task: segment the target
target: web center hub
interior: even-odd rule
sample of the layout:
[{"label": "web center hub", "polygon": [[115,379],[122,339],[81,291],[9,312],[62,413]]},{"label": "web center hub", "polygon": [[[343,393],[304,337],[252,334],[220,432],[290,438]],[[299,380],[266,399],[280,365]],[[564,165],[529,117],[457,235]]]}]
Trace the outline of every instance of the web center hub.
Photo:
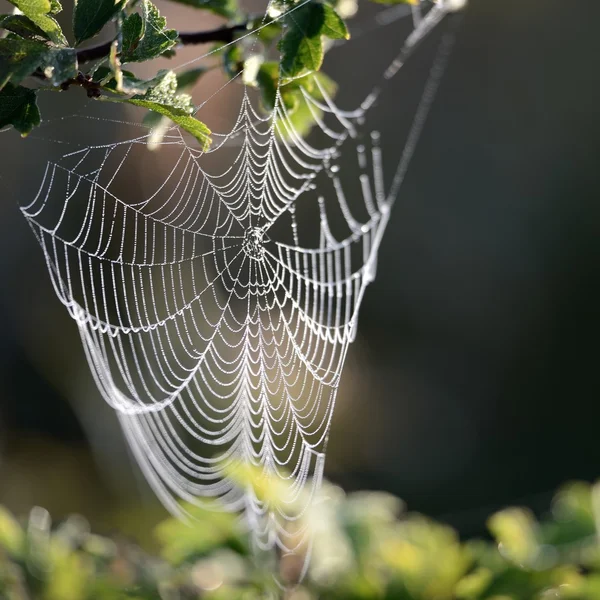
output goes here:
[{"label": "web center hub", "polygon": [[250,259],[261,261],[264,257],[265,252],[264,243],[264,231],[259,227],[251,227],[245,231],[243,246],[243,250]]}]

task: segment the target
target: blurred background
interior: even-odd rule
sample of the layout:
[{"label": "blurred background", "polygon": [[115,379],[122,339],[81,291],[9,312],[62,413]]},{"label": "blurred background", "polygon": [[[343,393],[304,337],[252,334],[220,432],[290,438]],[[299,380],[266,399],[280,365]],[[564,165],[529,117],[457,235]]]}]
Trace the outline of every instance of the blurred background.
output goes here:
[{"label": "blurred background", "polygon": [[[598,4],[589,0],[569,3],[552,0],[473,0],[458,25],[452,56],[381,247],[377,276],[362,304],[358,337],[348,356],[329,444],[325,476],[347,489],[386,489],[406,500],[410,508],[447,521],[467,536],[483,532],[485,519],[495,508],[515,502],[543,510],[558,484],[573,478],[593,480],[600,476],[600,372],[598,368],[600,329],[600,172],[597,165],[600,149]],[[17,207],[36,191],[46,161],[67,151],[69,143],[88,131],[69,125],[40,130],[23,141],[11,132],[0,134],[0,434],[0,503],[21,515],[35,505],[45,506],[56,517],[80,511],[100,530],[117,529],[147,542],[151,525],[165,516],[131,459],[112,410],[100,398],[87,368],[76,327],[55,297],[40,249]],[[351,104],[365,95],[358,88],[378,60],[381,53],[399,46],[395,23],[329,54],[325,69],[341,85],[338,100]],[[399,84],[416,98],[436,47],[417,52]],[[378,112],[374,126],[406,128],[413,111],[403,111],[403,97],[394,92]],[[44,98],[45,114],[55,117],[84,110],[87,102],[80,90]],[[173,28],[190,29],[190,12],[164,1],[158,3]],[[152,156],[132,178],[132,185],[142,185],[159,158]],[[219,74],[211,74],[199,84],[203,95],[219,86]],[[104,135],[127,138],[126,126],[104,124]],[[383,150],[397,158],[403,139],[389,137]],[[238,110],[233,100],[221,112],[213,118],[226,120]],[[207,19],[198,29],[216,24]]]}]

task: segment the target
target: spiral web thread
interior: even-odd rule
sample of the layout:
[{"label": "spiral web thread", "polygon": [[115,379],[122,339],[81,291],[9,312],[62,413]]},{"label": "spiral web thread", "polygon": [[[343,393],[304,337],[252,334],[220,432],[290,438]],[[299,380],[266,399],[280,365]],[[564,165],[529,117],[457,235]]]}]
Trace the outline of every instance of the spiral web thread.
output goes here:
[{"label": "spiral web thread", "polygon": [[[236,123],[228,133],[215,134],[212,148],[205,154],[173,127],[160,144],[174,156],[166,179],[147,195],[131,188],[127,166],[134,154],[145,152],[149,134],[124,142],[81,149],[48,164],[38,195],[22,209],[43,250],[56,293],[77,324],[93,376],[104,399],[117,411],[123,430],[144,473],[162,502],[175,514],[188,518],[207,499],[217,498],[225,509],[242,512],[258,547],[295,553],[308,544],[301,517],[312,504],[321,482],[327,439],[347,346],[355,337],[358,311],[366,285],[374,279],[377,251],[393,205],[439,79],[439,63],[433,70],[392,184],[385,190],[379,134],[363,135],[365,115],[415,46],[440,22],[449,9],[444,2],[423,2],[412,9],[413,29],[381,82],[354,111],[339,109],[318,76],[301,96],[316,122],[318,144],[311,144],[298,133],[278,90],[273,113],[262,114],[245,85]],[[259,490],[262,478],[281,483],[277,501]],[[344,180],[336,162],[342,153],[354,155],[354,166]],[[242,465],[259,475],[242,481],[231,474]],[[350,206],[347,190],[360,190],[358,206]],[[220,156],[221,171],[204,165],[213,156]],[[309,223],[316,224],[312,241],[302,236]]]}]

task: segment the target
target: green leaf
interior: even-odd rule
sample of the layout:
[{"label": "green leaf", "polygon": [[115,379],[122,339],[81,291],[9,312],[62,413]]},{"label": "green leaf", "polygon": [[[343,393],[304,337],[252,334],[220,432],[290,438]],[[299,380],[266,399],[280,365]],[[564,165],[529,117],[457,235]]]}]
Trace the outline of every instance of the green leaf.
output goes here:
[{"label": "green leaf", "polygon": [[33,128],[39,125],[41,121],[39,110],[36,103],[36,91],[31,89],[13,85],[9,83],[0,91],[0,128],[11,125],[21,133],[23,137],[27,136]]},{"label": "green leaf", "polygon": [[9,0],[9,2],[15,6],[24,14],[28,16],[32,14],[46,14],[50,13],[52,6],[50,0]]},{"label": "green leaf", "polygon": [[[147,142],[148,149],[153,151],[158,149],[165,135],[172,126],[172,122],[167,117],[155,112],[149,111],[143,120],[143,124],[152,130]],[[177,74],[177,90],[191,89],[206,72],[207,68],[199,67]],[[191,106],[191,97],[187,96],[189,97]]]},{"label": "green leaf", "polygon": [[178,94],[178,78],[173,71],[160,70],[154,78],[146,80],[138,78],[131,71],[121,70],[117,73],[106,67],[102,67],[96,71],[95,79],[104,87],[116,93],[126,94],[188,110],[192,113],[193,107],[190,96],[186,94]]},{"label": "green leaf", "polygon": [[240,533],[240,529],[234,516],[229,513],[204,510],[194,506],[186,505],[185,509],[191,513],[201,526],[191,527],[180,520],[173,518],[164,521],[157,526],[155,534],[160,541],[163,548],[162,555],[171,563],[177,565],[191,563],[217,549],[227,547],[232,548],[241,554],[246,554],[248,550],[246,541]]},{"label": "green leaf", "polygon": [[20,525],[6,509],[0,506],[0,548],[1,548],[9,552],[14,556],[19,556],[23,549],[25,535]]},{"label": "green leaf", "polygon": [[69,48],[52,47],[38,41],[13,38],[0,39],[0,90],[9,81],[16,85],[39,68],[52,85],[59,85],[65,81],[76,76],[77,72],[77,65],[76,50]]},{"label": "green leaf", "polygon": [[0,16],[0,27],[21,37],[28,39],[35,38],[48,40],[49,38],[45,32],[40,28],[30,19],[24,15],[14,14],[16,15],[4,15]]},{"label": "green leaf", "polygon": [[44,43],[28,40],[16,38],[0,38],[0,91],[10,80],[15,86],[37,69],[42,63],[48,48]]},{"label": "green leaf", "polygon": [[156,58],[172,48],[176,45],[178,37],[177,31],[166,28],[166,19],[161,17],[157,7],[148,0],[143,0],[142,7],[142,14],[134,13],[128,16],[123,23],[122,36],[121,62],[140,62]]},{"label": "green leaf", "polygon": [[134,60],[135,52],[144,34],[144,22],[141,15],[138,13],[133,13],[124,20],[122,28],[122,44],[121,55],[123,58],[123,62],[127,62],[129,60]]},{"label": "green leaf", "polygon": [[502,548],[505,555],[519,565],[524,566],[531,566],[537,557],[539,552],[538,525],[532,513],[528,510],[515,508],[508,508],[497,513],[488,519],[488,527]]},{"label": "green leaf", "polygon": [[49,48],[44,56],[40,67],[52,85],[57,86],[68,80],[76,77],[78,72],[77,55],[75,50],[71,48]]},{"label": "green leaf", "polygon": [[317,2],[310,2],[290,12],[283,18],[287,27],[287,31],[279,43],[279,48],[282,54],[281,61],[282,73],[287,77],[295,77],[306,71],[316,71],[320,69],[324,57],[323,36],[333,39],[349,39],[349,33],[343,21],[330,5]]},{"label": "green leaf", "polygon": [[127,0],[76,0],[73,17],[73,25],[76,43],[77,44],[96,35],[118,12],[124,8]]},{"label": "green leaf", "polygon": [[59,11],[61,7],[59,3],[48,0],[9,0],[9,2],[15,6],[27,17],[46,33],[50,40],[57,44],[65,46],[68,45],[67,41],[57,21],[51,15]]},{"label": "green leaf", "polygon": [[[108,101],[124,102],[145,108],[169,119],[194,136],[200,143],[204,151],[208,150],[212,141],[210,137],[211,132],[206,125],[192,116],[194,109],[191,96],[187,94],[178,93],[178,79],[174,71],[161,71],[154,79],[146,81],[137,79],[130,73],[122,71],[123,90],[134,87],[147,89],[144,95],[137,95],[132,98],[117,98],[105,97]],[[106,86],[110,89],[112,81]]]},{"label": "green leaf", "polygon": [[170,106],[185,111],[189,114],[193,112],[192,98],[187,94],[178,93],[178,80],[176,74],[172,71],[166,71],[164,70],[159,72],[157,76],[151,80],[143,82],[146,87],[146,91],[143,97],[136,97],[136,99],[141,99],[160,104]]},{"label": "green leaf", "polygon": [[197,139],[204,151],[208,150],[212,142],[210,129],[202,122],[190,115],[188,111],[168,105],[143,99],[132,98],[123,100],[124,102],[145,108],[168,118]]},{"label": "green leaf", "polygon": [[171,0],[175,2],[196,8],[206,10],[229,19],[234,17],[238,11],[237,0]]},{"label": "green leaf", "polygon": [[323,4],[324,14],[324,22],[321,30],[321,34],[330,39],[350,39],[350,34],[344,22],[331,5],[327,4]]}]

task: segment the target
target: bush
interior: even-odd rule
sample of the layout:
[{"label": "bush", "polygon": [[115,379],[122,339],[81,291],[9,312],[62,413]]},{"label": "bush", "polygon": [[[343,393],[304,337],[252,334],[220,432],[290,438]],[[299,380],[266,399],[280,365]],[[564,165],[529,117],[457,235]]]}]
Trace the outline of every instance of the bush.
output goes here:
[{"label": "bush", "polygon": [[250,540],[234,515],[217,512],[196,512],[198,522],[192,527],[172,518],[159,525],[155,533],[162,547],[160,557],[152,557],[130,542],[92,534],[84,518],[72,517],[52,528],[49,514],[36,507],[23,525],[4,509],[0,509],[0,598],[8,600],[52,600],[175,599],[244,600],[285,597],[289,600],[334,599],[465,600],[600,599],[600,549],[597,532],[600,521],[600,487],[578,482],[564,487],[555,497],[549,517],[539,522],[528,509],[510,508],[493,515],[487,522],[494,541],[461,541],[453,529],[416,514],[405,513],[401,501],[389,494],[365,492],[346,495],[334,486],[325,486],[327,500],[319,504],[310,520],[314,541],[309,570],[302,583],[282,592],[274,580],[294,581],[302,567],[302,557],[283,556],[277,561],[264,560],[251,550]]}]

